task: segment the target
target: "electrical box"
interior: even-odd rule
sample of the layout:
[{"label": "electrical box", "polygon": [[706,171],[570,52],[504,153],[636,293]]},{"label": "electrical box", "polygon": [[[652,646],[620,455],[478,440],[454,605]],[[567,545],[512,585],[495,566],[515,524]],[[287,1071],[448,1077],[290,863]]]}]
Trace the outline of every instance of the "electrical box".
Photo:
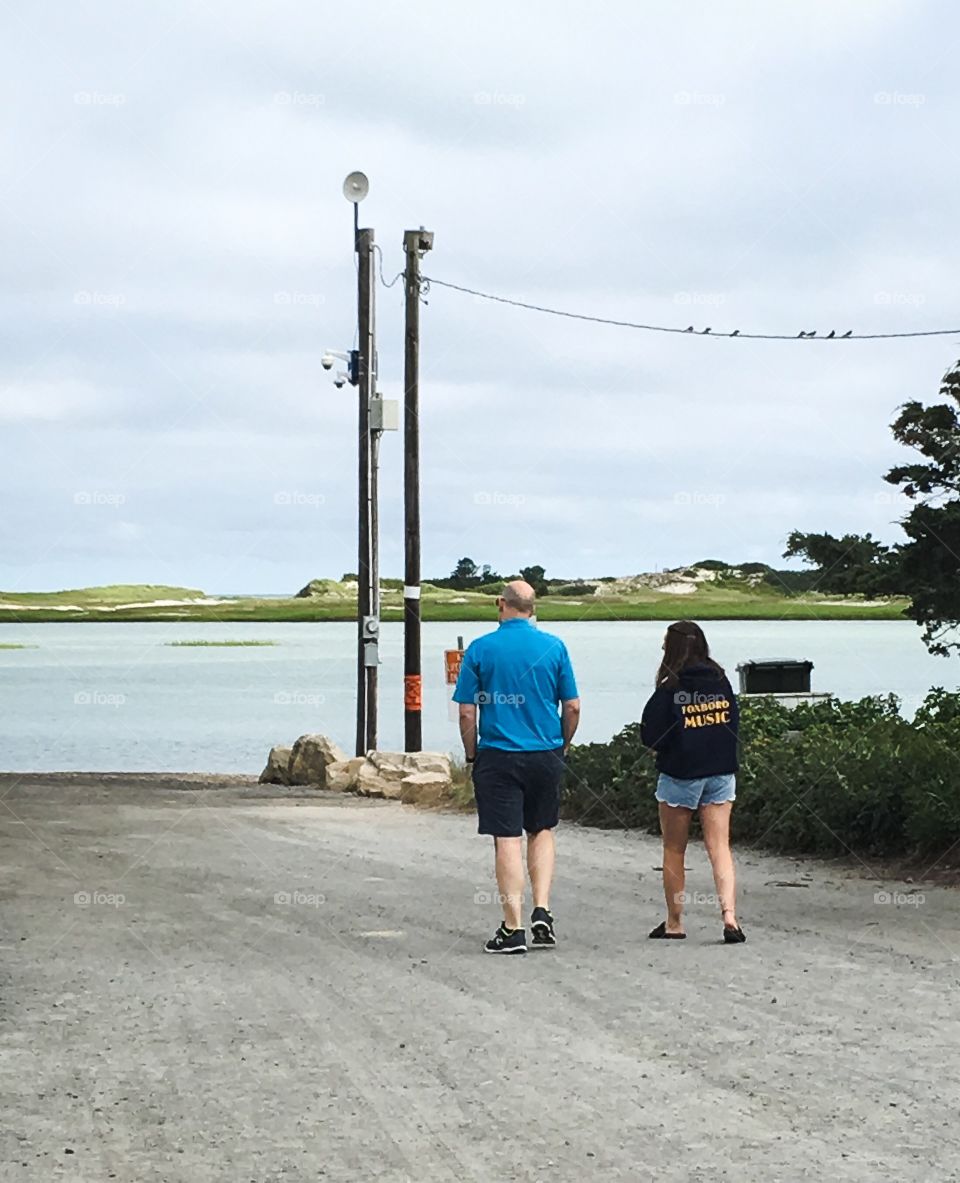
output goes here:
[{"label": "electrical box", "polygon": [[811,661],[791,660],[772,660],[748,661],[737,665],[740,694],[809,694],[811,689],[811,672],[814,667]]},{"label": "electrical box", "polygon": [[370,430],[375,431],[395,431],[399,429],[399,401],[394,399],[373,398],[370,404]]}]

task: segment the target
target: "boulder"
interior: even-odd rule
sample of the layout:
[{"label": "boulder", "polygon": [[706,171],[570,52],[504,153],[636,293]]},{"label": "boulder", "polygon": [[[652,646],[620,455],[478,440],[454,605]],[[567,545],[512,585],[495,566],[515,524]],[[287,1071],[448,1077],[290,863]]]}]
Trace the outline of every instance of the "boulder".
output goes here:
[{"label": "boulder", "polygon": [[400,778],[413,773],[424,773],[428,772],[443,774],[449,778],[451,771],[450,756],[444,753],[428,752],[383,752],[376,751],[368,753],[368,759],[389,776],[394,777],[399,773]]},{"label": "boulder", "polygon": [[363,795],[405,800],[404,793],[405,785],[411,802],[418,794],[437,799],[451,788],[450,758],[446,754],[425,752],[414,753],[370,751],[358,770],[356,780],[356,791]]},{"label": "boulder", "polygon": [[326,771],[329,765],[347,762],[347,755],[331,740],[325,736],[317,734],[308,734],[299,737],[293,745],[289,763],[289,783],[296,785],[315,785],[322,788],[326,786]]},{"label": "boulder", "polygon": [[419,772],[407,775],[401,783],[401,794],[400,798],[403,803],[431,806],[437,805],[448,798],[452,786],[449,776],[436,772]]},{"label": "boulder", "polygon": [[380,768],[368,757],[363,762],[358,770],[356,781],[356,790],[360,795],[381,797],[392,799],[400,799],[402,788],[403,771],[389,765]]},{"label": "boulder", "polygon": [[293,748],[279,745],[271,748],[266,766],[259,777],[259,783],[266,783],[286,785],[290,785],[290,762]]},{"label": "boulder", "polygon": [[325,771],[326,776],[325,787],[329,790],[341,792],[347,792],[356,790],[357,777],[360,767],[367,762],[364,757],[355,757],[343,761],[328,764]]}]

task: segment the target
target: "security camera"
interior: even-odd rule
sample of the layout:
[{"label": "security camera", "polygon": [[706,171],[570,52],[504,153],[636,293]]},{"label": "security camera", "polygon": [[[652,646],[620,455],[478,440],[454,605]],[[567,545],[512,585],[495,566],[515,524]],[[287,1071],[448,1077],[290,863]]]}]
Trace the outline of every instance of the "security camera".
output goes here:
[{"label": "security camera", "polygon": [[342,372],[338,372],[334,380],[334,384],[337,389],[342,389],[348,380],[348,375]]},{"label": "security camera", "polygon": [[325,352],[320,359],[322,367],[326,370],[330,370],[333,367],[335,360],[334,356],[329,352]]}]

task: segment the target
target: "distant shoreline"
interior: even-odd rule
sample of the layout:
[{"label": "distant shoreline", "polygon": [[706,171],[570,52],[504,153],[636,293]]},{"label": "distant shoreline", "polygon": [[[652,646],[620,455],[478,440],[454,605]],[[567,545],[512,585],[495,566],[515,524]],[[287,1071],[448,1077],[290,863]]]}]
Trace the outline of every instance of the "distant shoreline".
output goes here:
[{"label": "distant shoreline", "polygon": [[[162,585],[120,585],[42,593],[0,593],[0,624],[83,623],[279,623],[354,622],[356,618],[356,584],[315,580],[316,594],[281,597],[212,596],[196,589]],[[593,595],[588,587],[540,596],[537,605],[537,618],[544,623],[567,621],[669,621],[678,619],[807,621],[903,620],[907,599],[866,600],[860,597],[826,596],[811,592],[788,595],[771,586],[745,580],[690,580],[653,584],[627,581]],[[424,583],[420,602],[422,621],[454,623],[490,622],[496,616],[495,596],[485,591],[449,589]],[[381,587],[380,617],[384,625],[404,619],[403,589],[392,583]]]},{"label": "distant shoreline", "polygon": [[[598,606],[588,611],[576,610],[567,605],[550,606],[538,605],[537,620],[542,623],[579,622],[611,623],[666,622],[684,618],[706,621],[838,622],[861,621],[887,622],[908,620],[899,604],[872,608],[855,605],[812,606],[799,603],[755,610],[719,611],[713,606],[686,603],[663,606]],[[92,611],[63,612],[40,609],[27,612],[0,611],[0,625],[91,624],[199,623],[203,624],[320,623],[356,623],[355,612],[318,610],[293,613],[245,611],[147,613],[135,611],[109,614]],[[489,623],[497,617],[492,603],[484,610],[461,611],[454,613],[425,611],[422,616],[422,623]],[[382,612],[381,625],[403,624],[403,613]]]}]

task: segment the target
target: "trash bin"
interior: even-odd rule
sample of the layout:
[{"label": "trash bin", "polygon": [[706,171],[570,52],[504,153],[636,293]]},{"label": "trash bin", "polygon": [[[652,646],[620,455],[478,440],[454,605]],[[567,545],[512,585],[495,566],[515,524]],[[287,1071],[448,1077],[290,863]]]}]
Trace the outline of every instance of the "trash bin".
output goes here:
[{"label": "trash bin", "polygon": [[812,661],[789,660],[776,660],[748,661],[738,665],[740,694],[781,694],[802,693],[809,694],[811,689],[811,672],[814,667]]}]

